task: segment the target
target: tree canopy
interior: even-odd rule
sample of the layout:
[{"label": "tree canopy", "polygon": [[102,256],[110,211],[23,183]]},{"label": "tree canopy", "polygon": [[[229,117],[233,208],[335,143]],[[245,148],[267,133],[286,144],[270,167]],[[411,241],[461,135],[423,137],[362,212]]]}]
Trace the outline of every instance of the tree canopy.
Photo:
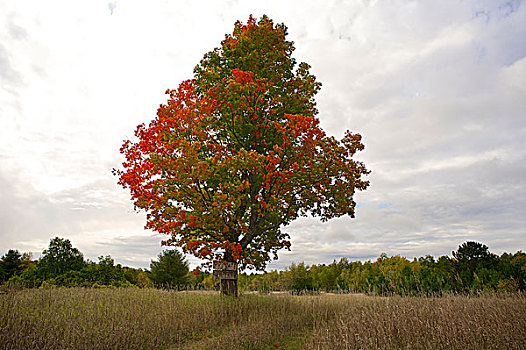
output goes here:
[{"label": "tree canopy", "polygon": [[82,254],[78,249],[73,247],[70,240],[57,237],[50,240],[49,247],[43,251],[42,256],[38,263],[39,270],[47,277],[53,277],[62,274],[66,271],[80,269],[84,264],[84,259]]},{"label": "tree canopy", "polygon": [[364,148],[360,135],[347,131],[341,141],[327,135],[320,126],[314,97],[321,85],[309,71],[309,64],[297,64],[291,56],[294,49],[294,43],[286,40],[287,28],[282,24],[275,25],[266,15],[258,21],[251,16],[246,24],[237,21],[232,35],[226,35],[219,48],[207,53],[195,69],[193,79],[182,82],[177,89],[167,91],[169,101],[158,109],[157,117],[147,125],[137,126],[134,140],[126,140],[120,151],[125,155],[124,170],[114,170],[122,186],[129,189],[136,208],[147,212],[146,227],[170,236],[164,243],[182,247],[183,251],[202,258],[225,260],[260,269],[282,248],[290,248],[289,236],[282,228],[300,216],[313,215],[325,220],[345,215],[354,217],[355,205],[353,197],[356,190],[365,190],[369,183],[361,178],[369,173],[364,164],[353,159],[354,154]]},{"label": "tree canopy", "polygon": [[10,249],[5,255],[0,258],[0,281],[7,280],[18,273],[21,269],[22,255],[16,250]]},{"label": "tree canopy", "polygon": [[153,261],[152,259],[150,266],[151,272],[149,277],[154,282],[156,286],[166,288],[175,288],[179,289],[188,283],[189,265],[182,254],[176,250],[165,250],[158,255],[158,261]]}]

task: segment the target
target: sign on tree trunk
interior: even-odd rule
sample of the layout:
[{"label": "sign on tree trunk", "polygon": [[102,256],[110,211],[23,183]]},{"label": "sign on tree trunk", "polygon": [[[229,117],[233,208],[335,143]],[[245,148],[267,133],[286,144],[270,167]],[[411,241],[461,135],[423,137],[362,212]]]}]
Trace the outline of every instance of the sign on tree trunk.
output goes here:
[{"label": "sign on tree trunk", "polygon": [[233,295],[237,296],[237,280],[238,274],[237,267],[237,263],[222,261],[213,261],[213,278],[220,279],[221,281],[221,293],[225,295]]},{"label": "sign on tree trunk", "polygon": [[215,270],[232,271],[236,271],[237,273],[237,263],[231,262],[221,261],[217,261],[217,260],[213,262],[213,269]]}]

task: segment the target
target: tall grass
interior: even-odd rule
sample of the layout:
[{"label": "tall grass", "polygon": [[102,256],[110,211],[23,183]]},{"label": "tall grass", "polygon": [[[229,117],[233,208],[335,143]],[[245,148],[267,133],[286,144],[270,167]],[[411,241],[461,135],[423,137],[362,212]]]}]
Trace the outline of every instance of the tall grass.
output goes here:
[{"label": "tall grass", "polygon": [[214,294],[172,292],[149,289],[52,289],[48,290],[24,290],[0,295],[0,349],[248,349],[268,349],[275,345],[288,350],[300,349],[526,349],[526,297],[518,295],[504,297],[494,296],[471,297],[449,296],[438,298],[410,297],[372,297],[356,295],[329,295],[307,296],[273,295],[244,295],[237,299],[227,298]]},{"label": "tall grass", "polygon": [[169,345],[175,348],[193,347],[192,343],[205,344],[211,349],[219,349],[225,344],[226,348],[239,349],[260,348],[287,333],[303,329],[306,324],[312,324],[317,311],[322,309],[296,299],[279,297],[262,297],[254,295],[246,295],[239,299],[227,298],[215,294],[181,293],[147,289],[42,289],[13,292],[0,296],[0,349],[159,349]]},{"label": "tall grass", "polygon": [[[440,298],[410,297],[370,297],[354,303],[347,297],[343,296],[341,300],[347,307],[333,319],[328,322],[321,322],[316,325],[309,349],[467,349],[526,349],[526,299],[519,295],[501,297],[493,295],[473,297],[448,295]],[[347,302],[342,301],[347,298]]]}]

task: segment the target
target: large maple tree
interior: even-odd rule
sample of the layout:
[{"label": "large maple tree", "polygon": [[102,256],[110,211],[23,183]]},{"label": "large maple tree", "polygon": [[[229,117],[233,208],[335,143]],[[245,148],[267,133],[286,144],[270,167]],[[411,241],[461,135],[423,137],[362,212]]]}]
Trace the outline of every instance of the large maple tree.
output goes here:
[{"label": "large maple tree", "polygon": [[299,216],[313,215],[325,220],[344,215],[354,217],[355,207],[353,196],[356,190],[365,190],[370,183],[361,178],[368,173],[363,163],[352,159],[353,155],[364,148],[360,135],[347,131],[341,141],[327,135],[320,127],[314,97],[321,85],[309,71],[309,64],[297,64],[291,56],[294,49],[293,42],[286,40],[287,28],[264,16],[258,21],[251,16],[246,24],[237,21],[233,34],[226,36],[220,47],[206,54],[194,71],[193,79],[182,82],[177,89],[167,91],[169,101],[158,109],[157,117],[147,125],[139,125],[135,133],[136,139],[125,141],[121,149],[125,157],[122,170],[114,170],[122,186],[129,189],[136,208],[147,212],[147,228],[170,236],[164,243],[181,247],[186,252],[201,258],[236,262],[245,267],[264,268],[280,249],[290,247],[289,235],[282,229]]}]

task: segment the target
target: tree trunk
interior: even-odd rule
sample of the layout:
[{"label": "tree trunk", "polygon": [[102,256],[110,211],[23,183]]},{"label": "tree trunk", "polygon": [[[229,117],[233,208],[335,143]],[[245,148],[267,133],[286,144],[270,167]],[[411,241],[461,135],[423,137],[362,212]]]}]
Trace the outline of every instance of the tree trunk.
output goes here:
[{"label": "tree trunk", "polygon": [[222,295],[233,296],[237,297],[238,295],[237,278],[235,279],[221,279],[221,293]]},{"label": "tree trunk", "polygon": [[238,265],[234,260],[232,252],[229,248],[224,253],[224,260],[221,262],[216,262],[213,269],[220,269],[219,276],[221,281],[220,290],[222,295],[238,297],[238,288],[237,284],[238,274]]}]

